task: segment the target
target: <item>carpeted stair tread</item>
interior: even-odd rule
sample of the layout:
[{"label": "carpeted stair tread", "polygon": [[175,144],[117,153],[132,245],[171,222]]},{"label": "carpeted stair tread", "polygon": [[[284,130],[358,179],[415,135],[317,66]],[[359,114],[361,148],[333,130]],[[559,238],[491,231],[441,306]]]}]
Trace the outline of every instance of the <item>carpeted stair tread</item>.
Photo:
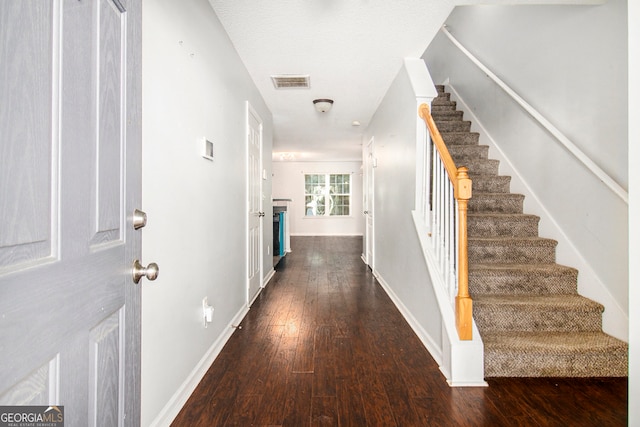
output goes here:
[{"label": "carpeted stair tread", "polygon": [[435,98],[432,103],[431,108],[432,112],[445,111],[455,111],[456,109],[456,102],[454,101],[450,101],[445,99]]},{"label": "carpeted stair tread", "polygon": [[519,213],[468,213],[468,236],[473,237],[534,237],[538,235],[538,228],[539,218],[538,216]]},{"label": "carpeted stair tread", "polygon": [[499,167],[499,160],[491,159],[464,159],[464,160],[456,164],[457,167],[464,166],[474,173],[480,174],[493,175],[498,175]]},{"label": "carpeted stair tread", "polygon": [[600,331],[602,327],[602,316],[603,306],[593,301],[575,294],[571,295],[506,295],[475,295],[473,302],[474,318],[478,326],[483,332],[504,331]]},{"label": "carpeted stair tread", "polygon": [[487,332],[483,334],[485,365],[485,377],[620,377],[628,375],[628,347],[626,343],[602,332]]},{"label": "carpeted stair tread", "polygon": [[455,111],[456,107],[455,102],[451,102],[451,103],[436,105],[432,105],[431,110],[432,112],[447,111]]},{"label": "carpeted stair tread", "polygon": [[537,237],[506,237],[500,238],[470,237],[468,240],[468,258],[470,264],[478,262],[487,263],[512,263],[516,264],[527,263],[551,263],[555,262],[555,250],[557,243],[555,240]]},{"label": "carpeted stair tread", "polygon": [[530,295],[511,295],[489,294],[476,295],[474,301],[477,305],[490,304],[507,305],[520,307],[524,312],[529,307],[555,307],[560,310],[565,309],[585,311],[596,311],[600,313],[605,309],[601,304],[577,294]]},{"label": "carpeted stair tread", "polygon": [[467,239],[471,242],[491,246],[500,246],[507,244],[514,246],[521,246],[525,247],[534,245],[539,246],[551,247],[555,248],[558,242],[552,239],[539,237],[511,237],[505,238],[499,237],[495,238],[491,237],[475,237]]},{"label": "carpeted stair tread", "polygon": [[466,132],[470,131],[471,127],[471,122],[462,120],[439,120],[435,122],[437,127],[440,132]]},{"label": "carpeted stair tread", "polygon": [[578,271],[573,268],[554,263],[532,264],[506,264],[494,263],[490,264],[474,263],[469,266],[469,291],[472,297],[481,294],[509,294],[513,295],[534,294],[567,294],[576,293]]},{"label": "carpeted stair tread", "polygon": [[441,135],[446,145],[456,145],[460,144],[471,145],[478,144],[479,138],[479,133],[475,132],[440,132]]},{"label": "carpeted stair tread", "polygon": [[485,145],[477,145],[449,145],[448,150],[457,166],[468,159],[487,159],[488,157],[489,146]]},{"label": "carpeted stair tread", "polygon": [[472,192],[477,195],[479,193],[508,193],[510,190],[511,177],[506,175],[480,174],[469,173],[469,176],[472,180]]},{"label": "carpeted stair tread", "polygon": [[431,104],[432,107],[441,106],[454,107],[455,110],[455,108],[457,104],[455,101],[450,101],[447,96],[439,96],[435,98],[434,98]]},{"label": "carpeted stair tread", "polygon": [[475,191],[468,204],[468,209],[469,213],[495,213],[514,214],[523,213],[523,209],[524,195],[513,193],[486,193]]},{"label": "carpeted stair tread", "polygon": [[458,110],[440,110],[438,111],[433,111],[432,116],[436,122],[442,121],[446,121],[450,120],[453,121],[457,121],[462,120],[463,116],[463,112]]},{"label": "carpeted stair tread", "polygon": [[483,337],[484,344],[492,349],[496,349],[520,351],[527,348],[540,352],[553,351],[567,353],[576,353],[586,349],[607,349],[613,351],[624,348],[626,349],[625,343],[609,335],[602,332],[592,331],[587,331],[580,333],[556,331],[551,333],[531,332],[520,332],[516,333],[506,332],[488,332]]}]

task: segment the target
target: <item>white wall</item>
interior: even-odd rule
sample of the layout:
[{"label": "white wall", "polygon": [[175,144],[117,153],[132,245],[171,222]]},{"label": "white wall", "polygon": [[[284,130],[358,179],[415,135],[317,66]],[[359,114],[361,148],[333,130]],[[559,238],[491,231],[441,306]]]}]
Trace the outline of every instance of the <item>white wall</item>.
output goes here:
[{"label": "white wall", "polygon": [[[628,188],[627,167],[627,131],[627,45],[626,0],[608,0],[605,4],[596,6],[469,6],[457,7],[446,20],[447,27],[460,42],[534,107],[540,111],[624,188]],[[439,68],[427,63],[435,79]],[[430,55],[429,62],[437,59]]]},{"label": "white wall", "polygon": [[[273,162],[273,199],[284,198],[293,200],[289,203],[288,214],[291,235],[309,235],[313,236],[330,235],[364,235],[364,221],[362,205],[362,163],[350,161],[346,162],[337,161],[333,162]],[[305,217],[304,194],[304,176],[308,173],[331,173],[352,174],[351,216],[346,217]]]},{"label": "white wall", "polygon": [[[630,1],[628,5],[629,39],[629,117],[640,117],[640,2]],[[630,328],[629,345],[630,350],[629,357],[630,364],[629,375],[629,407],[628,426],[640,426],[640,407],[635,403],[640,401],[640,309],[631,309],[629,319]],[[635,219],[640,218],[640,168],[635,164],[640,158],[640,123],[635,120],[629,122],[629,190],[630,194],[629,217]],[[640,302],[640,276],[640,265],[636,262],[630,264],[630,282],[635,286],[629,286],[629,298],[631,307],[637,307]],[[629,259],[634,260],[640,260],[640,226],[636,221],[630,220],[630,241]]]},{"label": "white wall", "polygon": [[[530,104],[538,110],[623,187],[627,187],[627,46],[626,1],[612,0],[600,6],[470,6],[456,8],[447,20],[447,27],[459,41]],[[425,59],[436,83],[448,81],[468,106],[468,113],[475,115],[501,152],[490,150],[490,157],[507,159],[501,165],[501,171],[511,167],[518,174],[512,182],[512,190],[526,194],[525,210],[541,216],[540,236],[558,239],[558,262],[579,268],[579,292],[604,304],[606,308],[603,318],[604,330],[626,340],[628,331],[628,206],[561,146],[467,59],[440,33],[426,50]],[[560,228],[560,234],[549,232]],[[475,123],[471,130],[480,130]]]},{"label": "white wall", "polygon": [[412,215],[415,205],[416,163],[416,125],[417,115],[416,94],[404,67],[393,82],[366,130],[362,141],[374,140],[374,151],[378,166],[374,169],[375,183],[374,213],[375,221],[375,274],[428,348],[439,364],[442,351],[442,323],[437,302],[429,276]]},{"label": "white wall", "polygon": [[[161,272],[155,282],[143,282],[142,339],[142,425],[167,425],[207,368],[216,350],[231,332],[230,323],[246,309],[246,204],[246,100],[250,102],[264,122],[264,165],[271,176],[272,117],[207,0],[145,0],[143,7],[143,209],[147,212],[149,221],[143,232],[143,263],[158,262]],[[206,295],[215,309],[213,321],[206,329],[203,325],[202,300]],[[204,136],[214,141],[214,162],[203,159],[200,140]],[[266,198],[264,210],[271,217],[271,180],[264,181]],[[265,275],[272,266],[271,256],[265,255]],[[265,246],[271,239],[272,226],[265,228]]]}]

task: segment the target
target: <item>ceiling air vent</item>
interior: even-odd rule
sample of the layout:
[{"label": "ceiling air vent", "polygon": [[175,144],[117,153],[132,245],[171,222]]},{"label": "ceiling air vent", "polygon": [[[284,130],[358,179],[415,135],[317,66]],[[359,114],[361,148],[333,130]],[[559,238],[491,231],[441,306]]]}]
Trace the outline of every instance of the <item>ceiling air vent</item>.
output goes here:
[{"label": "ceiling air vent", "polygon": [[272,75],[271,78],[276,89],[300,89],[298,88],[306,89],[310,88],[309,75]]}]

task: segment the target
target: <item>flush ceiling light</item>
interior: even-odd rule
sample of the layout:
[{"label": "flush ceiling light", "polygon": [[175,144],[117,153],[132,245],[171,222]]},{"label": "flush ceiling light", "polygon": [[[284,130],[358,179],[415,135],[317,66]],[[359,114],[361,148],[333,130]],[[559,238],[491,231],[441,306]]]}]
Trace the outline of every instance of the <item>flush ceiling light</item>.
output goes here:
[{"label": "flush ceiling light", "polygon": [[330,99],[314,99],[313,103],[317,111],[323,113],[329,111],[334,101]]},{"label": "flush ceiling light", "polygon": [[294,160],[295,160],[295,153],[291,152],[284,152],[280,153],[280,160],[286,161],[287,160],[291,161]]}]

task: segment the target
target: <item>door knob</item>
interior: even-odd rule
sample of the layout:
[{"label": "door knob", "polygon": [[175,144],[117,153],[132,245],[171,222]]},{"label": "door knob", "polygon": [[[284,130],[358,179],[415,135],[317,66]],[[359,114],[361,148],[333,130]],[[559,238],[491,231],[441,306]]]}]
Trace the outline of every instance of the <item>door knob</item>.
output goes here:
[{"label": "door knob", "polygon": [[364,213],[366,216],[369,212],[368,211],[364,211]]},{"label": "door knob", "polygon": [[133,215],[133,226],[135,230],[137,230],[146,226],[147,222],[147,216],[145,212],[138,209],[135,209]]},{"label": "door knob", "polygon": [[158,277],[159,271],[159,266],[155,263],[151,263],[146,267],[140,264],[139,260],[135,260],[133,264],[132,273],[134,283],[137,284],[139,283],[142,277],[146,277],[148,280],[153,281]]},{"label": "door knob", "polygon": [[264,217],[265,215],[265,213],[263,212],[258,212],[258,216],[260,217]]}]

